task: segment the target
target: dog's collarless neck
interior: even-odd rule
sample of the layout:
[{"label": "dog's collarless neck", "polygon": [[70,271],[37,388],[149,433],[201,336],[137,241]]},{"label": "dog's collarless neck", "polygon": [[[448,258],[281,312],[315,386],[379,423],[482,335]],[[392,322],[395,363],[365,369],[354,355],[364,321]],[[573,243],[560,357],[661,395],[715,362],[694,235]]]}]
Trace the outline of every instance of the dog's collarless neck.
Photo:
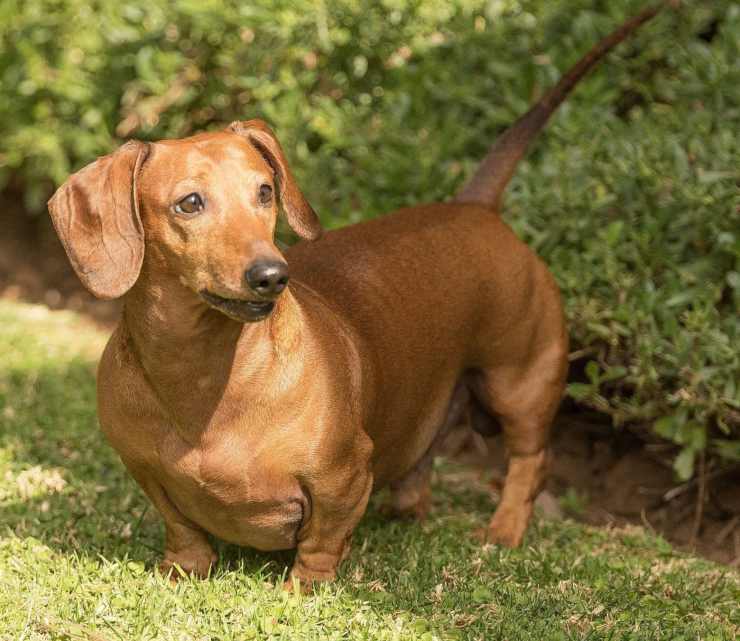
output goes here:
[{"label": "dog's collarless neck", "polygon": [[229,386],[233,384],[235,363],[245,364],[246,378],[254,378],[255,382],[273,370],[287,354],[295,354],[301,343],[301,308],[289,292],[283,293],[270,317],[258,323],[240,323],[211,308],[193,292],[174,279],[160,278],[155,283],[148,279],[136,283],[124,302],[122,322],[134,358],[144,377],[176,429],[186,441],[195,444],[207,430],[220,422],[225,399],[230,397]]}]

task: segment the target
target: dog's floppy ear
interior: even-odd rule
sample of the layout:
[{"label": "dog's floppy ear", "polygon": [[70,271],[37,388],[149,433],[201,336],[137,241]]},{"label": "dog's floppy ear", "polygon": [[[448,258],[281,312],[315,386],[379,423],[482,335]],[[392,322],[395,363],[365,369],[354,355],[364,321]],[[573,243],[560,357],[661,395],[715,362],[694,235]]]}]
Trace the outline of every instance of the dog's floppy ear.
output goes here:
[{"label": "dog's floppy ear", "polygon": [[137,191],[137,174],[148,153],[148,147],[145,143],[130,141],[111,154],[100,158],[71,176],[56,192],[48,203],[52,221],[75,271],[85,287],[99,298],[116,298],[127,292],[138,278],[144,255],[144,235],[139,211]]},{"label": "dog's floppy ear", "polygon": [[278,192],[280,201],[288,222],[292,229],[303,239],[316,240],[323,231],[318,217],[300,190],[290,169],[281,147],[274,134],[265,122],[258,119],[245,121],[236,121],[229,126],[228,130],[244,137],[260,152],[274,171],[278,185]]}]

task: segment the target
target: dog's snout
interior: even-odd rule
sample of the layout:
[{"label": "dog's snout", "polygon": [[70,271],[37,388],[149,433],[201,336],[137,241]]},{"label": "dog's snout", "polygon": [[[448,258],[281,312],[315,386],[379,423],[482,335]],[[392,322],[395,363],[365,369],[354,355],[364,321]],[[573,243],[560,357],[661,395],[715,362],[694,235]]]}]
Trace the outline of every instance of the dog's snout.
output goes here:
[{"label": "dog's snout", "polygon": [[287,263],[275,261],[258,261],[245,271],[245,277],[250,288],[259,295],[266,298],[273,298],[278,296],[286,287],[289,279]]}]

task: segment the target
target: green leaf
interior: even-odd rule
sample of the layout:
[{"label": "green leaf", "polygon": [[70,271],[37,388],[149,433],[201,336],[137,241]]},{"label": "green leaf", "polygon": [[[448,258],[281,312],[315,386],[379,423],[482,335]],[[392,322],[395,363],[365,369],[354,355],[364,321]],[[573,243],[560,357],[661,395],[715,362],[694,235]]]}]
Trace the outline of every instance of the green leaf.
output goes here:
[{"label": "green leaf", "polygon": [[577,383],[572,383],[567,385],[567,394],[577,400],[582,400],[594,394],[595,392],[594,388],[591,384]]},{"label": "green leaf", "polygon": [[676,458],[673,466],[679,478],[683,481],[687,480],[693,476],[694,470],[694,464],[696,452],[692,447],[684,447]]},{"label": "green leaf", "polygon": [[740,462],[740,440],[715,439],[712,443],[713,449],[715,452],[724,458],[731,460]]},{"label": "green leaf", "polygon": [[624,221],[616,221],[609,224],[606,229],[604,234],[604,238],[606,242],[609,246],[615,246],[620,239],[624,225]]},{"label": "green leaf", "polygon": [[592,360],[588,362],[585,368],[585,372],[590,381],[595,385],[598,386],[600,375],[601,370],[600,366],[597,362]]},{"label": "green leaf", "polygon": [[655,433],[662,437],[672,441],[674,440],[677,432],[680,428],[680,423],[676,415],[670,415],[662,417],[653,423],[653,429]]},{"label": "green leaf", "polygon": [[616,380],[622,378],[627,375],[627,368],[622,366],[610,366],[601,376],[601,382],[606,382]]}]

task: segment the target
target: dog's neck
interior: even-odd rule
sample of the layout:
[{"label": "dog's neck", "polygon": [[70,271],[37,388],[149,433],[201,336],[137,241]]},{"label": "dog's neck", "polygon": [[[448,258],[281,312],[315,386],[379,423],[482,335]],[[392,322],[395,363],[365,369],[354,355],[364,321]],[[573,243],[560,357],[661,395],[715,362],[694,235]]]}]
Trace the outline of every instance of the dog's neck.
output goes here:
[{"label": "dog's neck", "polygon": [[240,323],[209,307],[200,296],[182,284],[176,276],[149,269],[145,266],[139,278],[125,298],[122,320],[122,328],[135,358],[151,388],[183,438],[194,444],[224,411],[223,407],[229,396],[228,382],[239,379],[231,374],[237,352],[241,363],[247,363],[257,377],[273,370],[288,353],[294,353],[300,341],[300,307],[289,290],[283,293],[270,316],[264,321],[253,323]]}]

